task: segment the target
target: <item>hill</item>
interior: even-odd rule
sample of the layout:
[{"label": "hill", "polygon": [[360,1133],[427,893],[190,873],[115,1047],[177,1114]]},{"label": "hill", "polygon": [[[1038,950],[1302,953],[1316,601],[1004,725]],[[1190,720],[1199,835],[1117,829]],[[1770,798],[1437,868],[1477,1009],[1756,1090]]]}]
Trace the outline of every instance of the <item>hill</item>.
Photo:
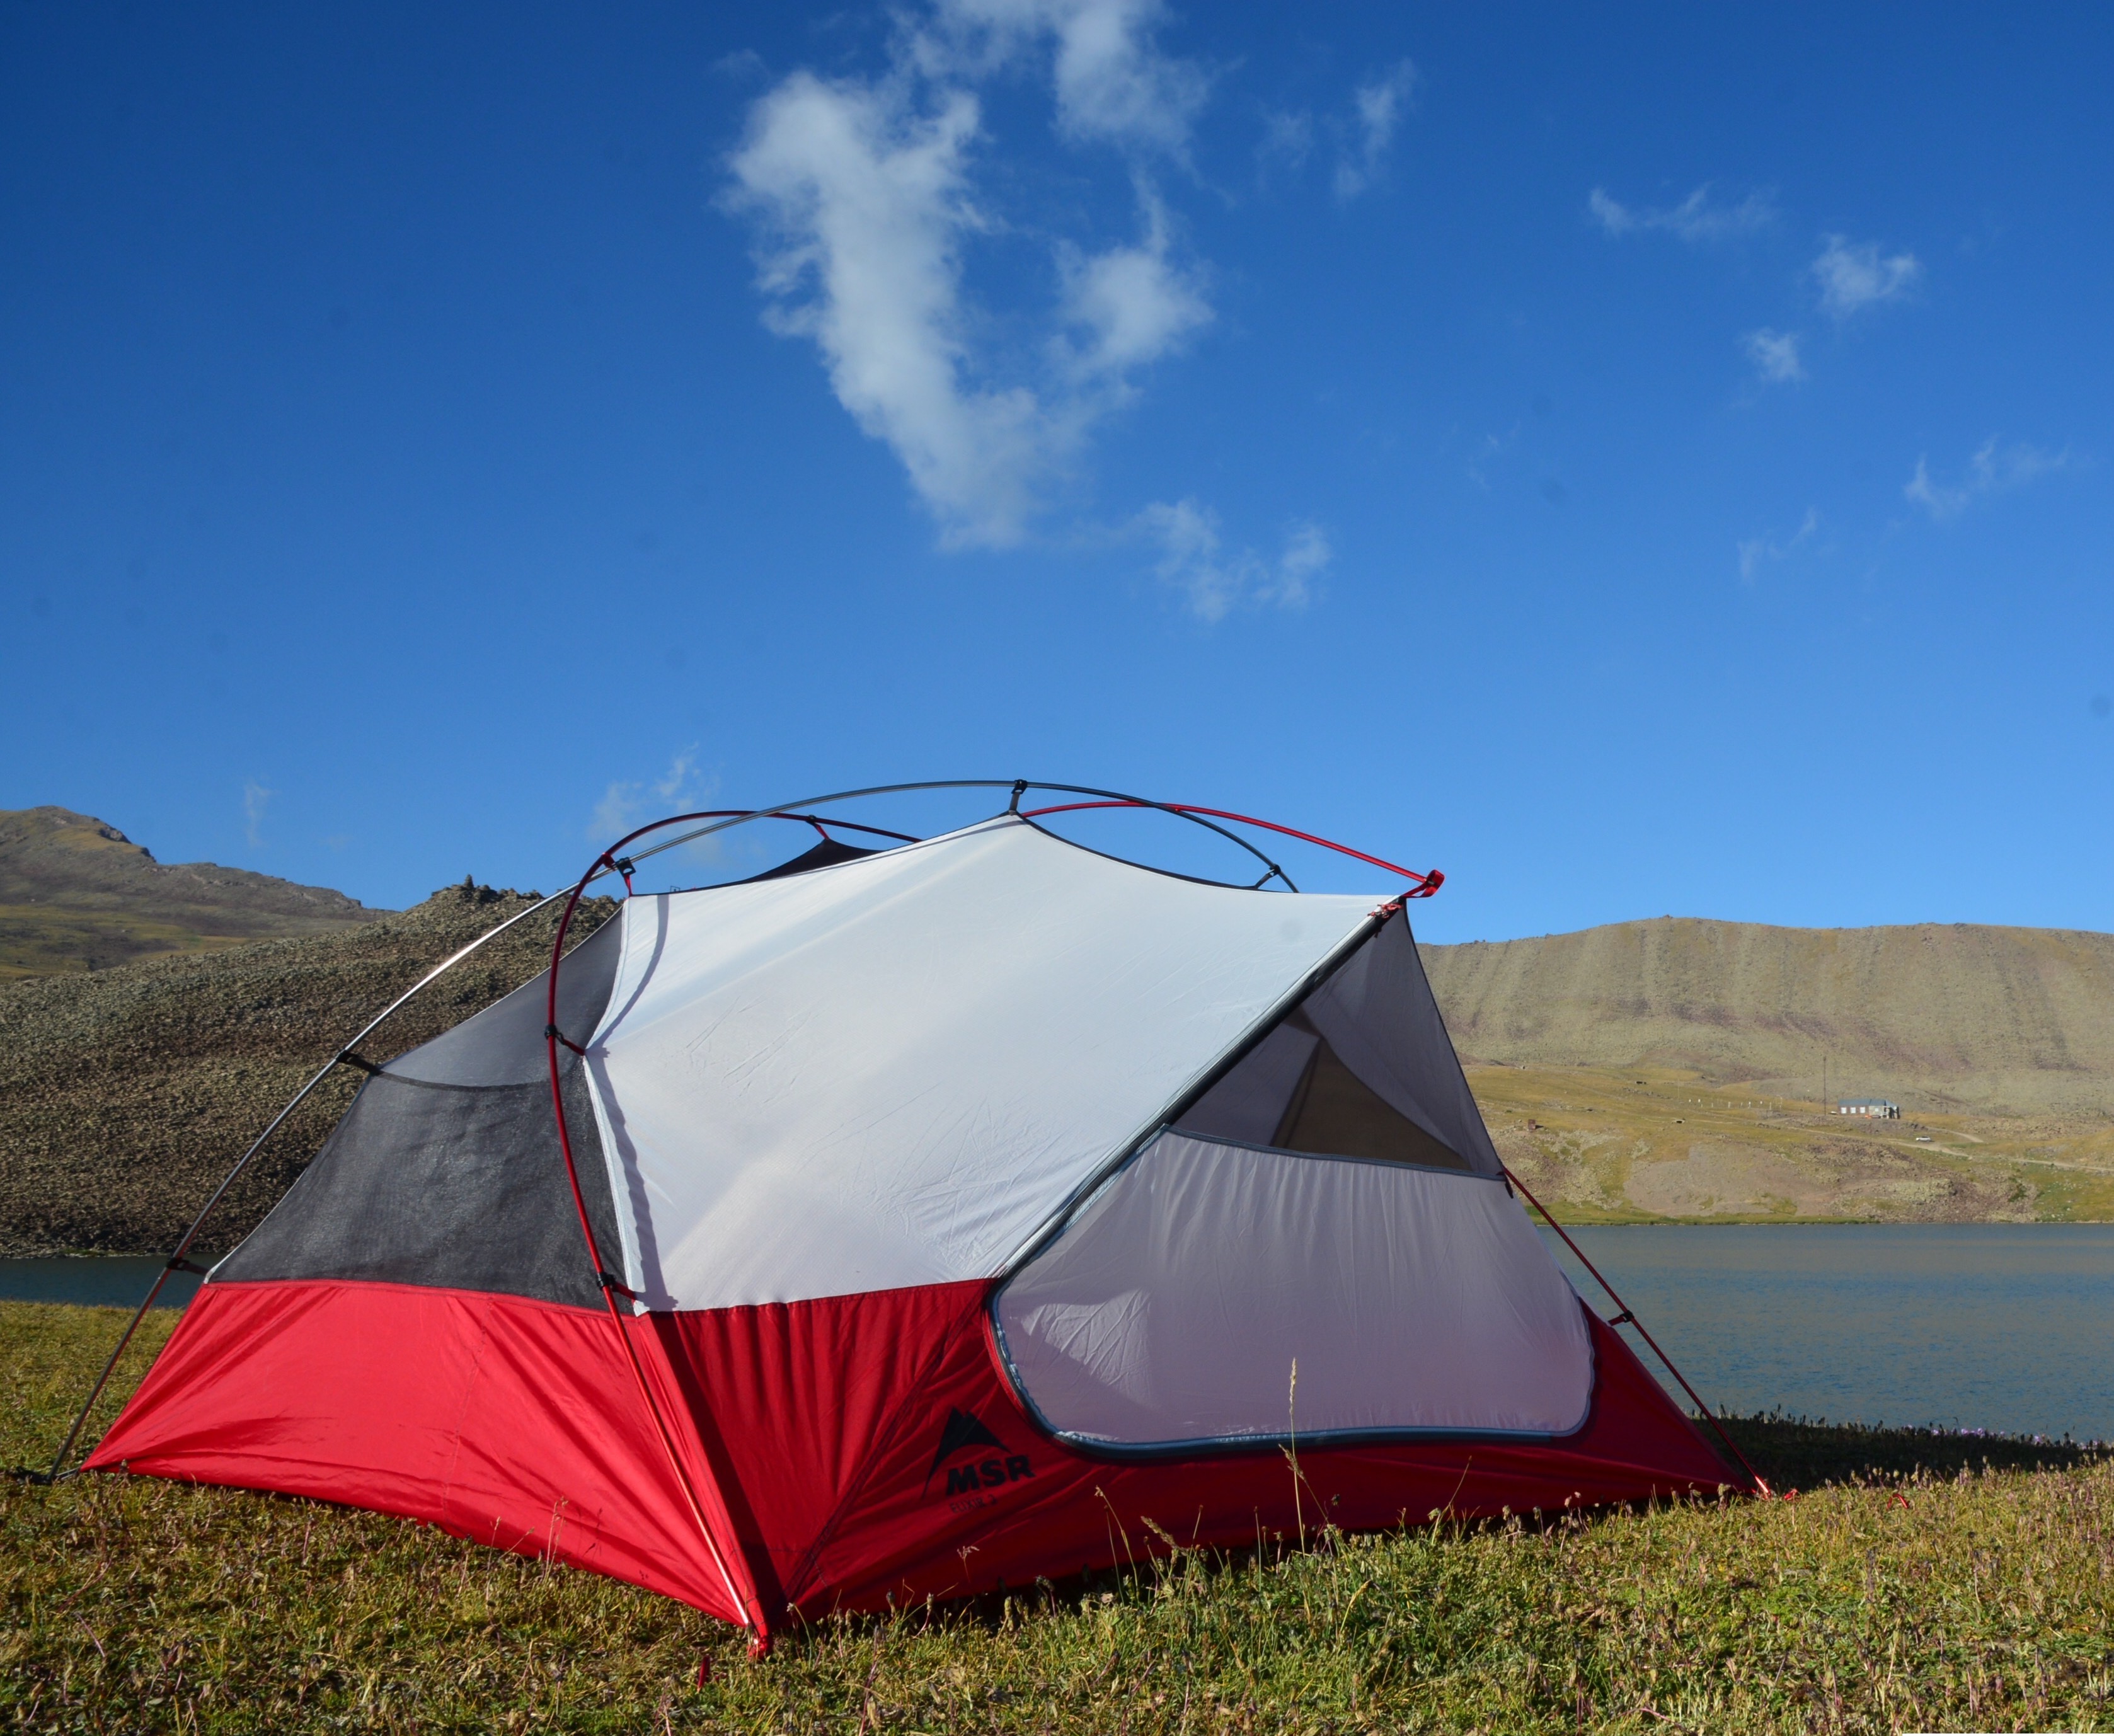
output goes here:
[{"label": "hill", "polygon": [[[0,1255],[69,1250],[132,1252],[168,1249],[231,1164],[307,1078],[374,1014],[441,960],[538,897],[464,882],[407,911],[368,917],[318,936],[251,942],[218,952],[154,958],[110,969],[0,982]],[[383,1060],[452,1025],[538,973],[547,963],[557,906],[520,923],[450,973],[368,1042],[363,1052]],[[284,1192],[349,1102],[357,1077],[343,1067],[304,1106],[222,1204],[201,1248],[212,1254],[231,1246]],[[583,939],[615,909],[610,900],[584,902],[573,932]]]},{"label": "hill", "polygon": [[1810,1100],[1878,1095],[1917,1111],[2093,1115],[2114,1110],[2114,934],[1959,924],[1814,930],[1665,917],[1533,939],[1424,948],[1434,988],[1463,1057],[1506,1065],[1686,1069],[1707,1085],[1743,1085],[1743,1095]]},{"label": "hill", "polygon": [[95,970],[160,953],[210,951],[254,939],[323,933],[372,921],[381,914],[336,891],[209,863],[164,865],[116,828],[95,818],[54,805],[0,813],[0,978]]},{"label": "hill", "polygon": [[[1535,939],[1423,948],[1434,991],[1502,1155],[1560,1216],[1606,1221],[1779,1221],[1794,1218],[1905,1221],[2114,1218],[2114,935],[1965,925],[1810,930],[1663,918]],[[1869,1096],[1901,1105],[1903,1120],[1863,1120],[1830,1112],[1839,1098]]]}]

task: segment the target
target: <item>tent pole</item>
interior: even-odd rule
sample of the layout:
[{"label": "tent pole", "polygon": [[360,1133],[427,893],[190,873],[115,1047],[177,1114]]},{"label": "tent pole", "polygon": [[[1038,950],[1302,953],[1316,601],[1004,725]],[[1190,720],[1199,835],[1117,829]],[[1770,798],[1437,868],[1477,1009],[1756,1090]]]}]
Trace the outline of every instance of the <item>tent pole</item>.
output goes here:
[{"label": "tent pole", "polygon": [[594,878],[604,871],[622,873],[629,888],[631,862],[616,854],[634,839],[666,821],[629,833],[600,856],[575,886],[557,925],[548,977],[546,1038],[553,1108],[566,1175],[588,1253],[611,1322],[677,1486],[744,1627],[751,1631],[753,1647],[760,1651],[768,1647],[768,1632],[762,1615],[742,1594],[703,1511],[702,1505],[652,1390],[617,1303],[616,1294],[633,1294],[603,1265],[579,1178],[563,1101],[560,1058],[561,1044],[584,1056],[584,1047],[564,1037],[556,1023],[558,982],[565,937],[579,900]]}]

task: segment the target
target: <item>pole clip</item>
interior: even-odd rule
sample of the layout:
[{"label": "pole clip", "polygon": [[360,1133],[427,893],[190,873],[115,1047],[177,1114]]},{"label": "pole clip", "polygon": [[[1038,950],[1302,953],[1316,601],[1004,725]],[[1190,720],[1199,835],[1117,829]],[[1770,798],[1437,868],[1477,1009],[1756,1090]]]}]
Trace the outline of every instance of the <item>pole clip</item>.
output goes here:
[{"label": "pole clip", "polygon": [[352,1050],[347,1049],[338,1053],[335,1059],[336,1062],[351,1066],[370,1075],[380,1075],[383,1070],[382,1066],[371,1061]]}]

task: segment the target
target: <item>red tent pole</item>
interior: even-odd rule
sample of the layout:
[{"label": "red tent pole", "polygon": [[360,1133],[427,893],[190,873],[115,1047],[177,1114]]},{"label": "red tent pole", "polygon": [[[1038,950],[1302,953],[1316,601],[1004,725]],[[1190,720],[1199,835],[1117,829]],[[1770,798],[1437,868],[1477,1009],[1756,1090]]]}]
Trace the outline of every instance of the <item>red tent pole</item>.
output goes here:
[{"label": "red tent pole", "polygon": [[588,884],[605,871],[624,873],[629,865],[620,862],[615,853],[649,827],[629,835],[595,861],[574,888],[558,924],[547,992],[546,1038],[554,1110],[566,1175],[586,1246],[612,1326],[661,1447],[688,1508],[744,1626],[750,1629],[754,1647],[767,1647],[769,1633],[753,1598],[743,1596],[706,1517],[699,1496],[655,1395],[615,1299],[621,1285],[604,1267],[580,1187],[562,1098],[559,1059],[560,1044],[583,1053],[579,1046],[563,1038],[556,1022],[558,976],[566,931]]},{"label": "red tent pole", "polygon": [[1341,844],[1278,823],[1228,811],[1184,804],[1154,804],[1132,799],[1113,799],[1051,805],[1022,812],[1021,818],[1032,819],[1043,815],[1090,809],[1119,808],[1155,808],[1183,816],[1205,816],[1252,826],[1323,847],[1406,877],[1416,885],[1403,896],[1425,897],[1434,895],[1445,881],[1444,873],[1437,869],[1423,872],[1412,870]]}]

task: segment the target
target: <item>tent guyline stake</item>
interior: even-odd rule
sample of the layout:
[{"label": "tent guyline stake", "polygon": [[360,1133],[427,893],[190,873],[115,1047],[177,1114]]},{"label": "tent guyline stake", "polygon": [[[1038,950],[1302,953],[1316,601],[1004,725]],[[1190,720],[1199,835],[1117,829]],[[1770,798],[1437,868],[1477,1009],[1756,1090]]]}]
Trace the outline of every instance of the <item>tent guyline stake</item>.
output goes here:
[{"label": "tent guyline stake", "polygon": [[343,1061],[373,1074],[382,1070],[355,1054],[356,1046],[445,973],[511,926],[553,902],[561,895],[555,892],[500,923],[456,951],[411,987],[359,1030],[304,1083],[236,1161],[188,1227],[164,1269],[158,1273],[126,1326],[68,1431],[48,1473],[39,1480],[48,1483],[57,1481],[90,1414],[123,1354],[172,1271],[201,1273],[205,1270],[184,1258],[212,1212],[236,1180],[299,1105]]},{"label": "tent guyline stake", "polygon": [[1608,1281],[1531,1189],[1507,1166],[1503,1172],[1519,1189],[1613,1302],[1619,1312],[1608,1323],[1611,1326],[1632,1324],[1721,1439],[1749,1478],[1753,1487],[1766,1497],[1773,1493],[1769,1484],[1755,1470],[1709,1407]]}]

